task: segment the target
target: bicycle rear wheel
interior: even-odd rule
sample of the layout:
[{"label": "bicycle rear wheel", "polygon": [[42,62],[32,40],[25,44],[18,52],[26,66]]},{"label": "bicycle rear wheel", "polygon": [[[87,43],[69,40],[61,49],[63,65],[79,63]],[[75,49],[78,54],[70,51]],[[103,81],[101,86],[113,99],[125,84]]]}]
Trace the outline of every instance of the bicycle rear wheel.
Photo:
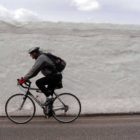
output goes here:
[{"label": "bicycle rear wheel", "polygon": [[67,123],[69,123],[77,119],[79,116],[81,112],[81,104],[79,100],[75,95],[68,93],[63,93],[59,95],[54,99],[52,108],[53,116],[54,118],[60,122]]},{"label": "bicycle rear wheel", "polygon": [[36,110],[36,109],[35,105],[33,101],[28,95],[26,98],[24,94],[16,94],[12,96],[7,100],[5,107],[5,111],[8,118],[13,122],[19,124],[23,124],[28,122],[34,117]]}]

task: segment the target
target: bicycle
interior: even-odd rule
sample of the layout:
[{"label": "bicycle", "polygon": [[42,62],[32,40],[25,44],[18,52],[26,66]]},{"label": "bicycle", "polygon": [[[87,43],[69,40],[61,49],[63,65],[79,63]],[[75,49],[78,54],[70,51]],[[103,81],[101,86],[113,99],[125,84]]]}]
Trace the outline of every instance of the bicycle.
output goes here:
[{"label": "bicycle", "polygon": [[42,92],[37,88],[32,88],[31,85],[32,84],[31,81],[27,81],[24,86],[19,84],[17,85],[23,90],[24,88],[25,92],[26,93],[20,93],[12,95],[7,101],[5,105],[5,109],[6,115],[12,122],[19,124],[24,124],[32,120],[35,115],[36,111],[36,106],[35,101],[43,110],[43,112],[45,116],[48,116],[48,113],[46,108],[50,107],[51,112],[52,116],[53,117],[58,121],[64,123],[69,123],[74,121],[80,116],[81,110],[81,104],[78,98],[74,95],[70,93],[64,93],[58,94],[54,91],[52,96],[51,97],[51,102],[45,105],[34,96],[30,91],[31,90],[33,90],[37,92]]}]

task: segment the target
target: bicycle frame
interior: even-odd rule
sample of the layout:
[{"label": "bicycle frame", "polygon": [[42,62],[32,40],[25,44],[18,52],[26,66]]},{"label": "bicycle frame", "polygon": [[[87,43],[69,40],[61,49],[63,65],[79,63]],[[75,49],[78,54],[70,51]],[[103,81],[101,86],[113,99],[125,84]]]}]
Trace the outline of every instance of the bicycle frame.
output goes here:
[{"label": "bicycle frame", "polygon": [[[31,83],[29,80],[28,83],[26,81],[25,85],[27,86],[19,85],[18,83],[19,86],[25,89],[27,89],[27,91],[26,91],[24,100],[21,106],[22,109],[22,105],[23,107],[25,100],[26,102],[26,99],[28,96],[32,98],[42,109],[44,106],[40,101],[36,99],[34,95],[30,92],[30,90],[34,90],[34,91],[42,93],[38,88],[31,88]],[[58,98],[60,102],[64,105],[65,108],[66,106],[63,102],[59,97],[59,95],[57,95],[54,91],[53,95],[55,95],[55,98]],[[47,106],[47,105],[46,104],[46,106]]]},{"label": "bicycle frame", "polygon": [[[29,96],[30,97],[42,108],[43,108],[43,104],[29,91],[32,90],[33,90],[37,92],[40,92],[40,90],[36,88],[32,88],[30,87],[31,85],[31,81],[28,85],[27,82],[25,85],[27,85],[27,86],[19,85],[19,87],[21,87],[25,89],[26,89],[28,90],[23,92],[25,92],[25,96],[24,100],[22,104],[24,104],[24,102],[25,102],[27,97]],[[22,88],[21,90],[23,90]],[[21,107],[22,109],[22,106]]]}]

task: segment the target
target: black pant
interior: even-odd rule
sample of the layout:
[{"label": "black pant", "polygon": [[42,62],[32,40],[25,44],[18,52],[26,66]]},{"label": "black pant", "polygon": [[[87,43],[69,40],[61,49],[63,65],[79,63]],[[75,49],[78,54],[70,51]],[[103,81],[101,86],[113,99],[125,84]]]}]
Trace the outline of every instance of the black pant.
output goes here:
[{"label": "black pant", "polygon": [[[48,90],[51,90],[53,92],[55,88],[59,82],[62,82],[62,74],[51,74],[46,77],[41,78],[36,81],[36,84],[37,86],[47,97],[50,96],[51,93],[48,92]],[[46,85],[48,85],[47,89],[46,86]]]}]

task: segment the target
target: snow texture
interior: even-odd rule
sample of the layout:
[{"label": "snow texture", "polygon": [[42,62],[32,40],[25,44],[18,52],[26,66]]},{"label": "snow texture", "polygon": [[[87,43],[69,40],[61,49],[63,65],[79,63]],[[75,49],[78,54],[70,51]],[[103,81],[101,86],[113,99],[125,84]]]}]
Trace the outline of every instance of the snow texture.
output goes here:
[{"label": "snow texture", "polygon": [[[16,79],[19,78],[27,73],[34,63],[27,52],[32,47],[39,46],[43,50],[51,52],[61,57],[66,60],[67,66],[63,74],[63,82],[64,88],[55,92],[59,93],[64,92],[70,92],[75,94],[80,99],[82,106],[82,114],[111,113],[119,113],[140,112],[140,39],[140,26],[128,25],[95,24],[71,23],[62,23],[40,22],[20,23],[16,22],[10,23],[0,21],[0,86],[0,115],[5,115],[4,107],[7,99],[13,94],[21,92],[17,86]],[[32,79],[32,82],[42,76],[40,73],[38,76]],[[38,108],[38,114],[42,114],[42,110]]]}]

